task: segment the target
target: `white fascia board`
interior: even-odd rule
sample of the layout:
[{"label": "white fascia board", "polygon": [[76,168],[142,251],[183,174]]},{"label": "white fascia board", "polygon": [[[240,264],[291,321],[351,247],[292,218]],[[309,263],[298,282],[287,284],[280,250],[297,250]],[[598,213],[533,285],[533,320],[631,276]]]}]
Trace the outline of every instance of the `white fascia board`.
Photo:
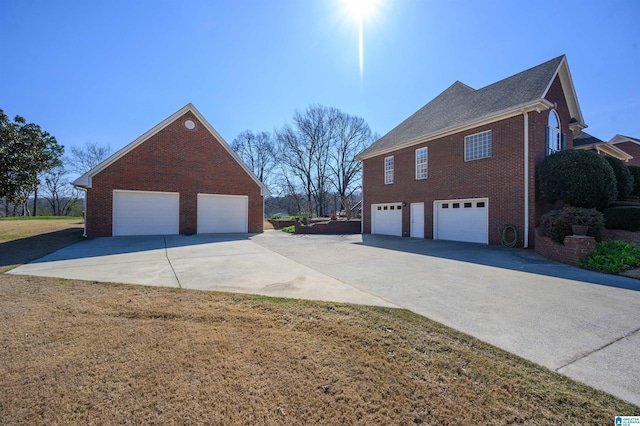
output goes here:
[{"label": "white fascia board", "polygon": [[611,144],[607,142],[599,142],[597,143],[577,146],[573,149],[586,150],[595,149],[599,151],[602,151],[611,156],[617,158],[622,161],[627,161],[633,158],[633,156]]},{"label": "white fascia board", "polygon": [[250,177],[254,180],[256,184],[260,187],[262,196],[269,196],[270,192],[267,188],[248,167],[244,162],[217,131],[192,104],[188,104],[192,106],[192,112],[204,125],[209,131],[221,144],[227,151],[238,163]]},{"label": "white fascia board", "polygon": [[359,155],[355,158],[361,161],[400,150],[415,145],[428,142],[437,139],[477,127],[492,123],[517,116],[527,112],[535,111],[539,112],[553,107],[551,103],[545,99],[540,99],[530,103],[513,107],[476,120],[459,125],[443,129],[436,132],[418,137],[401,144],[365,155]]},{"label": "white fascia board", "polygon": [[553,76],[550,80],[541,97],[545,98],[556,76],[558,75],[562,86],[569,110],[571,118],[575,118],[578,122],[573,126],[583,128],[589,127],[584,122],[571,75],[565,54]]},{"label": "white fascia board", "polygon": [[189,110],[195,110],[195,107],[190,103],[161,122],[127,145],[113,154],[80,177],[73,182],[74,186],[85,188],[92,188],[92,177],[112,164],[167,126]]},{"label": "white fascia board", "polygon": [[205,127],[220,143],[256,183],[260,187],[262,196],[266,196],[270,195],[268,188],[263,184],[232,149],[224,139],[196,108],[193,104],[189,103],[179,110],[112,155],[86,173],[75,180],[72,185],[81,188],[92,188],[92,177],[109,166],[160,131],[190,110]]},{"label": "white fascia board", "polygon": [[640,145],[640,140],[635,139],[625,136],[618,134],[612,138],[608,143],[613,145],[615,144],[627,142],[631,142]]}]

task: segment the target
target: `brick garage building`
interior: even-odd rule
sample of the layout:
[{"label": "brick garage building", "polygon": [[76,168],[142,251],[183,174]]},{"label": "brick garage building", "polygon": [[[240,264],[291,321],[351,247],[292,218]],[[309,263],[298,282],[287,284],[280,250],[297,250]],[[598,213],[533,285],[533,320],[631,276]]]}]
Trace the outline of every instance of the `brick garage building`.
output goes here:
[{"label": "brick garage building", "polygon": [[536,167],[550,152],[572,148],[573,132],[585,128],[566,59],[564,55],[478,90],[459,82],[455,83],[418,111],[358,155],[363,164],[363,232],[413,237],[465,241],[496,245],[501,243],[504,231],[516,228],[518,235],[516,244],[521,247],[533,246],[534,228],[541,215],[551,208],[536,198]]},{"label": "brick garage building", "polygon": [[269,192],[217,132],[191,103],[172,115],[76,180],[73,185],[86,190],[85,236],[92,237],[132,235],[211,233],[257,233],[263,230],[263,199]]}]

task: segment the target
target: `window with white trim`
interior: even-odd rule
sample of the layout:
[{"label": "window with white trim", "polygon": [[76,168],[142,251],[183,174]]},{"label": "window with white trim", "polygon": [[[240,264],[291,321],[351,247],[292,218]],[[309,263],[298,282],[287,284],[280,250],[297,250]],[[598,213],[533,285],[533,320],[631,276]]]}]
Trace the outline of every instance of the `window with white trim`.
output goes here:
[{"label": "window with white trim", "polygon": [[418,180],[423,179],[427,179],[428,175],[428,155],[427,146],[422,148],[416,149],[415,154],[415,179]]},{"label": "window with white trim", "polygon": [[393,184],[394,176],[394,156],[390,156],[385,158],[384,163],[384,180],[385,184]]},{"label": "window with white trim", "polygon": [[492,131],[487,131],[471,135],[465,137],[465,161],[478,160],[476,159],[488,158],[492,156]]},{"label": "window with white trim", "polygon": [[546,139],[546,147],[547,145],[546,155],[550,155],[563,149],[563,144],[564,136],[561,132],[561,127],[558,114],[555,110],[551,110],[549,114],[548,121]]}]

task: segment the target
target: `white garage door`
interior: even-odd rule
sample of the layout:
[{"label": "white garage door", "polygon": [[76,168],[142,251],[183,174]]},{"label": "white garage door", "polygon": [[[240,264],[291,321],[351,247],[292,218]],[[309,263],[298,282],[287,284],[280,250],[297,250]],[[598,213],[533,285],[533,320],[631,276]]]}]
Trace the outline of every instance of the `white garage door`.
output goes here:
[{"label": "white garage door", "polygon": [[465,200],[459,200],[435,201],[436,219],[434,225],[434,229],[435,239],[471,242],[488,244],[488,199],[469,199]]},{"label": "white garage door", "polygon": [[248,233],[248,196],[207,194],[198,194],[197,198],[198,206],[197,233]]},{"label": "white garage door", "polygon": [[383,204],[372,204],[371,209],[372,212],[371,216],[372,220],[371,229],[371,234],[378,234],[398,236],[402,236],[402,203],[387,203]]},{"label": "white garage door", "polygon": [[112,232],[113,236],[140,235],[170,235],[179,233],[179,193],[132,191],[114,190],[113,197],[113,217]]}]

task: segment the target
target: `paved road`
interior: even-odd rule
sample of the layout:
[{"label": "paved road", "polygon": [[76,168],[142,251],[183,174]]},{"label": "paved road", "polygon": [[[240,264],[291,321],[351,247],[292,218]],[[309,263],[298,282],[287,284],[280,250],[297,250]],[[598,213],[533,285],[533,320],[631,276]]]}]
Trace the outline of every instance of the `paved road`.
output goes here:
[{"label": "paved road", "polygon": [[459,330],[556,371],[640,405],[640,281],[584,271],[541,258],[531,251],[470,244],[366,235],[340,236],[292,235],[274,231],[252,236],[220,236],[108,238],[83,241],[10,273],[15,273],[212,290],[235,291],[289,297],[402,307]]}]

